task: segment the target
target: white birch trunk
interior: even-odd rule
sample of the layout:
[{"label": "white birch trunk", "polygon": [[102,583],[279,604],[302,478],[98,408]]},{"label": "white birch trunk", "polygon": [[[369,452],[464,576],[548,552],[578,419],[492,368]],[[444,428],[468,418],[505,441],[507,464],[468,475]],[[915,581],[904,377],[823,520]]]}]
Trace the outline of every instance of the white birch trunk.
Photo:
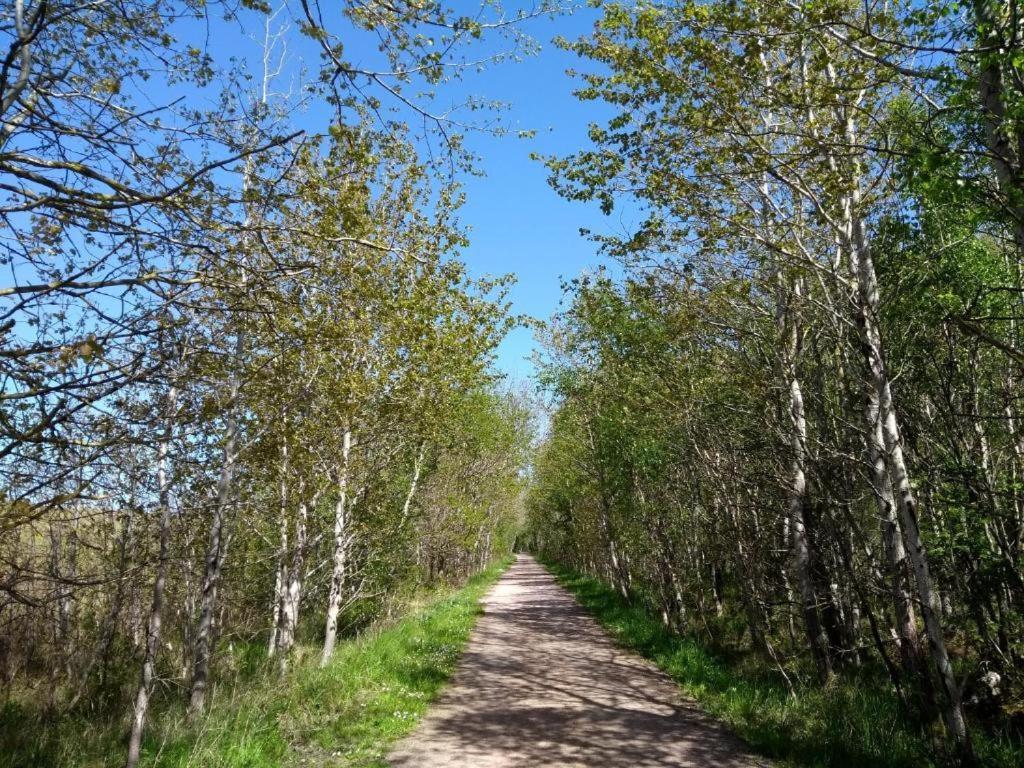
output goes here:
[{"label": "white birch trunk", "polygon": [[869,387],[864,421],[868,426],[866,439],[870,469],[869,476],[879,513],[884,556],[889,572],[890,593],[895,617],[901,662],[905,674],[913,678],[919,675],[918,662],[919,642],[914,609],[907,582],[906,554],[897,513],[896,503],[887,467],[886,452],[880,417],[878,397],[874,387]]},{"label": "white birch trunk", "polygon": [[400,518],[399,531],[404,530],[409,518],[411,511],[413,499],[417,490],[425,455],[426,443],[421,443],[414,464],[414,470],[410,485],[403,504],[402,513]]},{"label": "white birch trunk", "polygon": [[790,370],[790,413],[793,429],[791,438],[792,460],[792,481],[789,513],[794,562],[800,594],[806,635],[813,655],[820,680],[824,682],[833,674],[827,640],[820,621],[812,573],[812,551],[806,526],[805,512],[807,503],[805,466],[806,462],[807,427],[801,385],[794,372]]},{"label": "white birch trunk", "polygon": [[328,663],[333,653],[337,636],[337,625],[347,573],[347,553],[349,533],[347,516],[348,512],[347,504],[351,442],[351,430],[346,428],[343,435],[342,454],[338,471],[338,497],[335,508],[333,568],[328,604],[323,648],[320,662],[322,667]]},{"label": "white birch trunk", "polygon": [[[906,462],[877,320],[879,303],[877,279],[863,223],[856,212],[859,207],[859,183],[855,178],[850,196],[845,201],[844,219],[847,225],[847,242],[851,259],[852,277],[856,280],[858,308],[857,321],[871,382],[878,400],[879,420],[887,458],[889,474],[895,491],[905,543],[913,569],[931,653],[944,695],[944,712],[946,723],[961,753],[968,757],[972,752],[961,702],[961,694],[946,647],[940,600],[934,589],[926,551],[918,523],[917,502],[911,483]],[[869,423],[865,427],[873,433],[876,425]]]},{"label": "white birch trunk", "polygon": [[307,527],[310,506],[315,506],[316,495],[311,502],[301,497],[295,527],[295,537],[292,561],[284,583],[281,606],[281,623],[278,635],[279,669],[284,673],[288,664],[290,651],[294,645],[305,575],[305,557],[307,542]]},{"label": "white birch trunk", "polygon": [[276,557],[275,582],[272,597],[272,613],[271,630],[268,642],[268,657],[274,656],[278,646],[278,637],[287,571],[286,560],[289,548],[288,533],[288,488],[287,479],[289,467],[289,457],[287,435],[282,439],[279,473],[279,543]]}]

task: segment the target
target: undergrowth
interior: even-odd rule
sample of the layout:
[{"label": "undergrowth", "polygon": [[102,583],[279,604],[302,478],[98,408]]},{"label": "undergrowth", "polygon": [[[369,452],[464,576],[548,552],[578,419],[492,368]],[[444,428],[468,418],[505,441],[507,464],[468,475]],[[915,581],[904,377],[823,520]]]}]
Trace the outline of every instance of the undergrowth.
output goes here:
[{"label": "undergrowth", "polygon": [[[621,645],[647,658],[677,681],[685,693],[699,702],[706,711],[726,723],[758,753],[780,760],[784,765],[841,768],[900,768],[944,765],[945,758],[935,747],[936,737],[916,726],[902,713],[897,697],[872,673],[837,678],[827,686],[798,685],[792,697],[779,677],[764,666],[734,660],[730,663],[697,640],[668,631],[654,611],[638,602],[628,603],[613,588],[596,579],[580,575],[547,563],[558,579]],[[1006,736],[986,734],[975,728],[974,744],[981,765],[995,767],[1024,766],[1024,746]]]},{"label": "undergrowth", "polygon": [[[269,663],[249,679],[217,692],[205,717],[189,724],[179,704],[157,713],[145,741],[142,765],[148,768],[278,768],[282,766],[349,766],[364,768],[383,766],[386,750],[397,739],[410,732],[450,676],[481,610],[479,601],[507,564],[502,562],[475,576],[462,589],[445,588],[427,595],[403,617],[390,624],[378,626],[340,644],[329,666],[319,668],[316,648],[300,648],[292,670],[280,677]],[[119,718],[104,721],[82,716],[50,721],[11,702],[0,711],[0,765],[4,768],[109,768],[123,764],[125,723]]]}]

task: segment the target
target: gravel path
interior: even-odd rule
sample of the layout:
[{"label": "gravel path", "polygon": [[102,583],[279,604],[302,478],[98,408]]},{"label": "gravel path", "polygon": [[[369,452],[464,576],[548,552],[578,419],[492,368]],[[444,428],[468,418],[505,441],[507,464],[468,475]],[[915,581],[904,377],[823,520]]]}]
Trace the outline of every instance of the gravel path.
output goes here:
[{"label": "gravel path", "polygon": [[486,597],[484,611],[451,683],[414,732],[398,744],[388,760],[393,768],[636,768],[693,767],[749,768],[768,764],[751,755],[740,740],[680,696],[677,685],[649,663],[617,647],[566,591],[534,559],[521,555]]}]

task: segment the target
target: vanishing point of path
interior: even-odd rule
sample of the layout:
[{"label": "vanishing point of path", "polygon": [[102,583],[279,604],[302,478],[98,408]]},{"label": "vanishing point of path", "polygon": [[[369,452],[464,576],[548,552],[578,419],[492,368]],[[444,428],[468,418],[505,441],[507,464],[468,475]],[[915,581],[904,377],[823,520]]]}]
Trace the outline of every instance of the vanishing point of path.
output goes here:
[{"label": "vanishing point of path", "polygon": [[485,599],[485,609],[451,683],[412,734],[399,743],[388,759],[393,768],[750,768],[768,764],[750,754],[740,740],[680,696],[677,685],[649,663],[617,647],[566,591],[534,559],[521,555]]}]

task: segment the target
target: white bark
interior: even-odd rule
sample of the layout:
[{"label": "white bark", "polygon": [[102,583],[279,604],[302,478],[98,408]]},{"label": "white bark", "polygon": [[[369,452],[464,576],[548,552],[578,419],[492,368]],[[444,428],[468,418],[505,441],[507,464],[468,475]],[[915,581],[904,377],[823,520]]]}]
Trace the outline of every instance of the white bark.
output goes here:
[{"label": "white bark", "polygon": [[425,455],[426,444],[424,441],[420,446],[414,464],[414,471],[406,497],[403,504],[402,514],[400,519],[399,530],[403,530],[408,521],[411,511],[412,503],[417,490]]},{"label": "white bark", "polygon": [[914,608],[908,588],[906,554],[894,496],[887,466],[885,445],[879,411],[879,402],[876,390],[870,386],[867,396],[864,424],[868,425],[866,439],[870,469],[869,476],[879,513],[883,550],[889,573],[890,593],[894,611],[902,666],[906,674],[916,678],[919,671],[917,663],[919,642]]},{"label": "white bark", "polygon": [[790,374],[790,412],[793,430],[791,438],[792,460],[792,483],[789,512],[794,562],[800,594],[806,635],[813,655],[820,679],[825,682],[832,673],[827,639],[821,624],[817,607],[817,598],[812,576],[812,551],[807,529],[805,515],[807,502],[805,468],[807,447],[807,431],[802,390],[794,372]]},{"label": "white bark", "polygon": [[307,543],[307,527],[310,506],[315,506],[317,495],[310,501],[300,497],[298,513],[295,524],[295,537],[291,564],[284,581],[281,605],[281,622],[278,634],[279,669],[283,672],[287,668],[290,651],[294,644],[305,576],[305,558]]},{"label": "white bark", "polygon": [[347,513],[350,454],[351,448],[351,430],[346,428],[343,435],[342,454],[337,472],[338,496],[335,507],[333,569],[328,604],[324,642],[321,659],[321,666],[326,665],[332,656],[337,636],[337,622],[340,610],[347,573],[347,560],[349,537]]},{"label": "white bark", "polygon": [[276,560],[275,581],[272,599],[272,615],[271,630],[268,642],[268,657],[273,657],[277,649],[286,574],[286,559],[288,551],[288,488],[287,479],[289,464],[288,444],[286,435],[282,440],[281,451],[281,460],[279,470],[279,542]]},{"label": "white bark", "polygon": [[[969,756],[971,749],[961,702],[961,694],[946,647],[941,605],[932,581],[927,554],[919,528],[916,498],[912,487],[906,462],[877,320],[879,304],[878,285],[869,245],[862,221],[857,213],[859,206],[859,183],[855,180],[850,194],[844,202],[844,220],[847,224],[846,243],[849,249],[852,276],[856,282],[858,307],[857,322],[871,382],[878,400],[879,418],[889,471],[896,497],[906,546],[913,569],[931,653],[945,697],[944,707],[947,726],[961,751]],[[876,425],[869,423],[864,426],[873,433]]]}]

